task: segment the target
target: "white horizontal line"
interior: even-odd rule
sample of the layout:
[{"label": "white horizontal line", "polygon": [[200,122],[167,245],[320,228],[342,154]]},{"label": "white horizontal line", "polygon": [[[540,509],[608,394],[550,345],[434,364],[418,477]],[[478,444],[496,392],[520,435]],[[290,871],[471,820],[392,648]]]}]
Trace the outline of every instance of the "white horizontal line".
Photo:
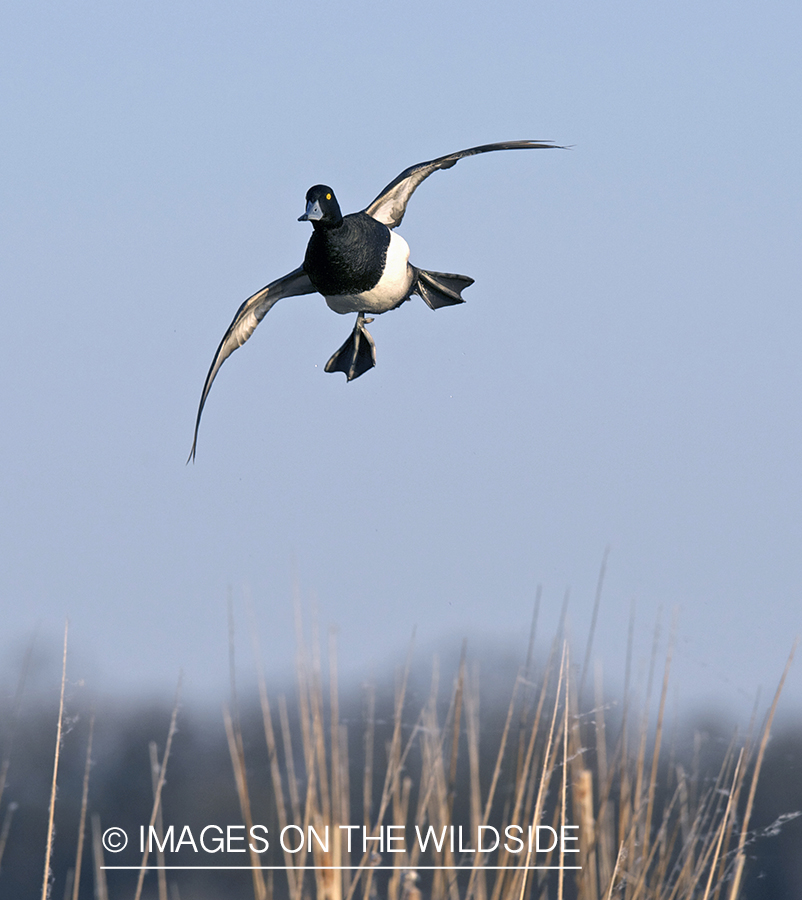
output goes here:
[{"label": "white horizontal line", "polygon": [[[222,865],[210,866],[188,866],[176,865],[154,866],[147,865],[147,870],[202,870],[206,871],[222,870],[282,870],[295,871],[318,870],[357,870],[361,869],[373,871],[379,870],[398,871],[443,870],[471,871],[475,868],[489,870],[581,870],[582,866],[493,866],[487,865],[475,867],[471,866],[323,866],[284,866],[278,865],[256,866],[226,866]],[[140,870],[140,865],[132,866],[101,866],[101,870]]]}]

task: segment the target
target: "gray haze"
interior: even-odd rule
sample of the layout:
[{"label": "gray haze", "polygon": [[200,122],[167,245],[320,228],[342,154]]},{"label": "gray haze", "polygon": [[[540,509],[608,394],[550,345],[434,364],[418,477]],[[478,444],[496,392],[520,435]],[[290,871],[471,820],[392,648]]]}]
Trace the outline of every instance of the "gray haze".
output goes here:
[{"label": "gray haze", "polygon": [[[40,651],[57,659],[64,616],[71,618],[72,675],[97,689],[171,693],[180,666],[194,695],[226,689],[228,592],[244,628],[243,597],[251,593],[272,678],[290,670],[293,648],[292,586],[318,605],[321,624],[337,623],[344,667],[359,677],[401,655],[415,623],[423,647],[493,639],[523,654],[536,587],[543,584],[540,648],[554,633],[563,596],[570,587],[570,630],[582,651],[604,548],[610,552],[596,648],[612,680],[621,676],[631,602],[637,601],[639,657],[647,657],[658,607],[667,633],[673,608],[680,614],[674,679],[681,702],[748,710],[756,687],[772,692],[802,621],[802,367],[800,143],[802,12],[798,3],[555,4],[411,3],[33,3],[7,5],[0,37],[2,192],[0,410],[2,680],[13,685],[23,645],[37,627]],[[520,138],[552,139],[574,149],[479,156],[433,176],[415,193],[401,229],[419,266],[473,276],[465,306],[432,312],[416,299],[373,323],[379,366],[352,385],[322,369],[354,323],[329,311],[318,295],[283,300],[221,371],[207,404],[195,466],[185,466],[200,389],[214,350],[242,299],[300,264],[310,229],[297,221],[309,185],[331,183],[345,211],[360,209],[399,171],[419,161],[479,143]],[[785,708],[802,706],[802,663],[789,678]]]}]

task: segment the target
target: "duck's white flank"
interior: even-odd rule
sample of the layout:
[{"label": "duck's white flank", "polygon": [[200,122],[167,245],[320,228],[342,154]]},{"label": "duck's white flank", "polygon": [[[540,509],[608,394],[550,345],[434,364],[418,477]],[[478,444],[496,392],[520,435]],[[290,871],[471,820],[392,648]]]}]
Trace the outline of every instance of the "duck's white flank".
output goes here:
[{"label": "duck's white flank", "polygon": [[371,290],[355,295],[337,295],[325,297],[327,305],[334,311],[341,314],[360,312],[380,314],[393,308],[407,296],[413,280],[413,273],[408,264],[410,249],[404,238],[392,231],[387,251],[385,269],[378,283]]}]

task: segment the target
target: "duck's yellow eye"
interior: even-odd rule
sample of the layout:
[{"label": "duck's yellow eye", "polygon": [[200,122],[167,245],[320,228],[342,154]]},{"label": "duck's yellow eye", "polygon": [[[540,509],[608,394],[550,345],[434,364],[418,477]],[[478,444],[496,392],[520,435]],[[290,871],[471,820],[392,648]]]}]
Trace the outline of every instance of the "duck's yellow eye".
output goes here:
[{"label": "duck's yellow eye", "polygon": [[327,193],[326,196],[326,200],[331,200],[332,195],[330,194],[332,193]]}]

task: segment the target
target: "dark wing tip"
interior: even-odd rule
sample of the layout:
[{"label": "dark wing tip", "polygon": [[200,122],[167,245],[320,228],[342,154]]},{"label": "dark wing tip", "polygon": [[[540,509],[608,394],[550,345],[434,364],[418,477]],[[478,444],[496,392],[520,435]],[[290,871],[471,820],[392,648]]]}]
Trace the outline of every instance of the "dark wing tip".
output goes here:
[{"label": "dark wing tip", "polygon": [[194,465],[196,454],[200,422],[207,394],[207,390],[204,390],[196,419],[192,445],[186,464],[187,466],[191,461]]},{"label": "dark wing tip", "polygon": [[450,169],[462,158],[499,150],[532,149],[567,149],[551,141],[541,140],[518,140],[479,145],[414,165],[405,170],[385,187],[364,211],[390,228],[398,227],[403,218],[410,198],[421,182],[438,169]]},{"label": "dark wing tip", "polygon": [[213,383],[223,363],[236,349],[244,344],[273,305],[283,297],[312,293],[316,290],[301,266],[279,279],[275,280],[247,299],[242,303],[221,340],[208,371],[201,396],[196,419],[193,443],[187,462],[195,461],[199,428],[204,407]]}]

